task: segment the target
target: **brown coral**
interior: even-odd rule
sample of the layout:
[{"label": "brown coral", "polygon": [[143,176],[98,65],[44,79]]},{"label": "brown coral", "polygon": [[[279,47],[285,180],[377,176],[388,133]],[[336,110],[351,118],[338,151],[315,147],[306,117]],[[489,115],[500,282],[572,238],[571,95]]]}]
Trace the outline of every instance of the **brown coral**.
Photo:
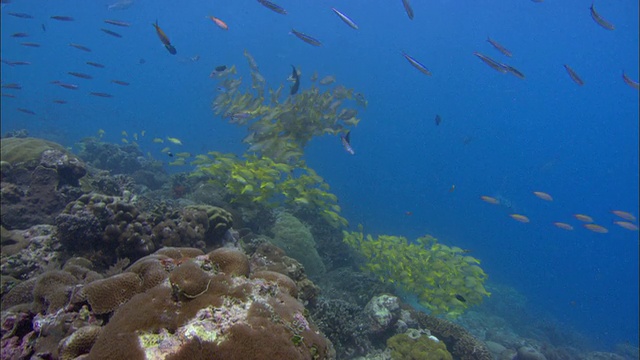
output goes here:
[{"label": "brown coral", "polygon": [[71,335],[61,341],[59,349],[59,355],[61,360],[72,360],[83,354],[88,354],[96,340],[102,329],[100,326],[90,325],[79,328]]},{"label": "brown coral", "polygon": [[249,260],[245,254],[238,250],[230,248],[219,248],[207,254],[209,258],[218,268],[222,272],[226,274],[238,276],[249,276],[250,271]]},{"label": "brown coral", "polygon": [[430,330],[432,334],[445,343],[450,352],[454,358],[462,360],[492,360],[493,356],[484,343],[477,339],[464,328],[461,326],[439,318],[411,309],[411,315],[424,327]]},{"label": "brown coral", "polygon": [[178,295],[191,299],[195,298],[203,294],[209,287],[212,278],[206,272],[201,269],[199,265],[190,260],[184,262],[175,268],[170,274],[169,279],[173,288],[174,288]]},{"label": "brown coral", "polygon": [[66,306],[69,302],[72,288],[78,281],[73,275],[65,271],[57,270],[53,270],[45,273],[39,276],[34,287],[33,292],[35,311],[38,312],[45,310],[49,314],[54,313],[58,310]]},{"label": "brown coral", "polygon": [[95,281],[83,287],[81,291],[81,296],[86,298],[95,314],[105,314],[114,310],[131,299],[136,294],[140,292],[142,288],[142,279],[137,274],[130,272],[127,272],[104,279]]},{"label": "brown coral", "polygon": [[258,278],[266,280],[271,282],[275,282],[277,285],[294,298],[298,296],[298,290],[296,284],[292,279],[287,276],[277,272],[271,271],[258,271],[251,275],[252,279]]}]

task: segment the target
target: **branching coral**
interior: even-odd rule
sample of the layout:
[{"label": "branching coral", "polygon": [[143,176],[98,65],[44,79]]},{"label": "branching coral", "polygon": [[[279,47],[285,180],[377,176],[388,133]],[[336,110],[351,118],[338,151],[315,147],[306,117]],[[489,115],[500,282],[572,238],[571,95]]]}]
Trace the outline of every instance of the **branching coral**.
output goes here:
[{"label": "branching coral", "polygon": [[344,231],[344,241],[366,258],[367,262],[363,269],[374,274],[379,277],[381,281],[394,284],[404,291],[417,295],[419,300],[420,304],[428,308],[434,313],[445,313],[449,316],[456,317],[463,313],[468,307],[480,303],[484,296],[490,295],[485,289],[483,284],[487,276],[478,265],[480,261],[465,254],[464,250],[457,247],[451,247],[438,243],[436,239],[428,235],[420,238],[415,242],[410,242],[404,237],[381,235],[375,239],[370,235],[365,236],[361,233]]},{"label": "branching coral", "polygon": [[[227,119],[232,123],[248,127],[249,135],[242,141],[250,145],[248,152],[270,157],[280,162],[293,163],[299,160],[306,145],[313,137],[325,134],[337,134],[346,132],[346,127],[358,125],[357,110],[343,106],[350,101],[364,107],[366,102],[362,95],[340,85],[322,90],[314,85],[281,102],[281,92],[284,86],[280,85],[278,89],[267,88],[266,81],[259,71],[257,64],[251,55],[245,51],[251,69],[252,83],[251,90],[243,92],[241,88],[242,79],[234,76],[235,71],[227,71],[220,75],[222,90],[213,102],[214,113]],[[264,97],[268,91],[268,98]]]}]

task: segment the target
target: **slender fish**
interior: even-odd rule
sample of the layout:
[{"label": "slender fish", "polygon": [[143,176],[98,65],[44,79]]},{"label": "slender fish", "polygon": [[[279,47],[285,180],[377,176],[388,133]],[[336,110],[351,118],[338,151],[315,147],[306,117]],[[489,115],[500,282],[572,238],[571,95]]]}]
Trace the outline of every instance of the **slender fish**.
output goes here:
[{"label": "slender fish", "polygon": [[31,42],[22,42],[20,45],[28,47],[40,47],[41,45],[39,43]]},{"label": "slender fish", "polygon": [[57,85],[58,85],[64,88],[72,90],[76,90],[80,87],[78,85],[74,84],[70,84],[58,82]]},{"label": "slender fish", "polygon": [[565,64],[563,65],[571,78],[577,85],[582,86],[584,85],[584,82],[580,77],[572,68]]},{"label": "slender fish", "polygon": [[22,86],[16,83],[6,83],[1,85],[1,88],[10,89],[18,90],[22,89]]},{"label": "slender fish", "polygon": [[37,114],[33,111],[28,109],[22,108],[17,108],[18,111],[28,114],[32,115],[36,115]]},{"label": "slender fish", "polygon": [[100,30],[109,35],[114,36],[112,37],[122,38],[122,35],[116,32],[109,30],[110,29],[101,28]]},{"label": "slender fish", "polygon": [[517,69],[511,66],[506,64],[502,64],[507,71],[512,74],[521,79],[525,79],[525,75]]},{"label": "slender fish", "polygon": [[30,19],[34,18],[32,15],[24,13],[8,12],[7,13],[7,14],[15,17],[26,19]]},{"label": "slender fish", "polygon": [[59,104],[67,104],[67,101],[63,100],[55,99],[57,100],[53,100],[54,103]]},{"label": "slender fish", "polygon": [[318,47],[322,45],[320,41],[310,36],[303,33],[299,32],[292,28],[291,33],[293,34],[300,39],[305,42],[311,45],[316,46]]},{"label": "slender fish", "polygon": [[413,20],[414,16],[414,12],[409,2],[409,0],[402,0],[403,5],[406,12],[410,20]]},{"label": "slender fish", "polygon": [[638,82],[633,80],[630,77],[629,78],[623,70],[622,77],[623,79],[626,84],[633,88],[637,90],[639,89],[639,84]]},{"label": "slender fish", "polygon": [[404,52],[402,52],[402,54],[409,63],[423,74],[431,76],[432,74],[425,66],[415,59],[409,55]]},{"label": "slender fish", "polygon": [[69,43],[68,45],[72,47],[76,48],[83,51],[89,52],[93,51],[92,50],[85,46],[75,43]]},{"label": "slender fish", "polygon": [[591,16],[596,23],[605,29],[610,30],[614,30],[615,28],[613,24],[606,20],[601,16],[597,13],[594,7],[594,6],[593,2],[590,8],[590,10]]},{"label": "slender fish", "polygon": [[296,94],[299,88],[300,84],[300,78],[296,68],[294,67],[296,66],[291,65],[293,70],[292,71],[292,76],[291,76],[294,81],[294,83],[291,88],[290,91],[290,95],[292,95]]},{"label": "slender fish", "polygon": [[355,22],[347,16],[339,11],[335,8],[332,8],[332,11],[343,21],[349,26],[352,28],[357,30],[358,28],[357,24],[355,24]]},{"label": "slender fish", "polygon": [[350,131],[349,131],[345,134],[347,135],[340,135],[341,141],[344,148],[349,154],[354,155],[355,153],[350,143]]},{"label": "slender fish", "polygon": [[487,38],[487,42],[488,42],[495,48],[503,54],[508,57],[512,57],[512,53],[502,45],[494,40],[488,37]]},{"label": "slender fish", "polygon": [[74,21],[74,18],[69,16],[53,15],[55,16],[50,16],[50,18],[55,20],[62,21]]},{"label": "slender fish", "polygon": [[98,63],[90,61],[87,61],[86,64],[94,67],[101,68],[105,68],[105,65]]},{"label": "slender fish", "polygon": [[89,94],[93,96],[106,98],[110,98],[114,96],[112,95],[107,93],[99,92],[90,92]]},{"label": "slender fish", "polygon": [[83,73],[75,72],[71,71],[67,74],[80,78],[85,79],[92,79],[94,78],[90,75]]},{"label": "slender fish", "polygon": [[113,25],[122,27],[126,27],[130,26],[130,24],[126,22],[116,20],[108,19],[107,19],[103,21],[105,22],[105,23]]},{"label": "slender fish", "polygon": [[486,64],[495,70],[501,73],[505,73],[508,71],[506,67],[502,64],[494,60],[487,56],[477,52],[472,53],[477,56],[479,58]]},{"label": "slender fish", "polygon": [[20,38],[28,37],[30,35],[27,33],[22,32],[19,32],[12,34],[11,37]]},{"label": "slender fish", "polygon": [[111,80],[112,83],[117,84],[122,86],[126,86],[130,85],[130,83],[125,81],[117,80]]},{"label": "slender fish", "polygon": [[267,0],[257,0],[258,2],[267,8],[277,13],[284,15],[288,14],[287,13],[286,9],[283,8],[278,5]]}]

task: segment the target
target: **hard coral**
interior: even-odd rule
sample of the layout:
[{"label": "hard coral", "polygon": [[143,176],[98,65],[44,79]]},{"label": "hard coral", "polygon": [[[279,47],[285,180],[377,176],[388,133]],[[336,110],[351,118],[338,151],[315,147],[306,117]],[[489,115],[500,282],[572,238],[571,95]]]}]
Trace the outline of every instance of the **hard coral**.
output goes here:
[{"label": "hard coral", "polygon": [[169,279],[176,295],[185,297],[189,299],[195,298],[203,294],[208,288],[212,279],[210,275],[201,269],[199,265],[192,260],[188,260],[177,266],[170,274]]},{"label": "hard coral", "polygon": [[427,336],[423,335],[416,338],[411,337],[407,333],[403,334],[398,334],[388,339],[387,344],[391,351],[391,360],[452,360],[452,356],[447,350],[445,344],[436,339],[432,339],[431,336]]},{"label": "hard coral", "polygon": [[94,314],[105,314],[114,310],[131,299],[135,295],[141,291],[142,285],[142,279],[137,274],[130,272],[127,272],[104,279],[95,281],[83,287],[80,291],[80,296],[86,299],[89,303]]},{"label": "hard coral", "polygon": [[102,328],[94,325],[88,325],[78,329],[71,335],[61,341],[59,351],[60,360],[75,360],[79,355],[88,354],[100,333]]},{"label": "hard coral", "polygon": [[431,333],[446,344],[447,348],[456,359],[465,360],[492,360],[493,356],[484,343],[474,337],[463,327],[446,320],[435,317],[415,310],[411,310],[411,314],[419,323],[423,327],[429,329]]},{"label": "hard coral", "polygon": [[249,276],[250,269],[249,264],[249,260],[245,254],[239,250],[230,248],[219,248],[207,254],[209,258],[218,268],[222,272],[226,274],[238,276]]},{"label": "hard coral", "polygon": [[281,288],[285,290],[288,294],[294,298],[298,296],[298,289],[295,282],[292,279],[285,275],[277,272],[271,271],[257,271],[251,275],[251,279],[263,279],[277,284]]}]

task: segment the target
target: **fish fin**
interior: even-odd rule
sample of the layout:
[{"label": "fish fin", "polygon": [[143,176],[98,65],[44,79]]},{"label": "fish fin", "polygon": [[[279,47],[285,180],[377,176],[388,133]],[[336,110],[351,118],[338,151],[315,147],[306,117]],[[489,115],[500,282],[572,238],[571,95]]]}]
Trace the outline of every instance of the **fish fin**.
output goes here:
[{"label": "fish fin", "polygon": [[350,131],[351,130],[347,131],[346,136],[345,134],[345,139],[348,144],[350,144]]}]

